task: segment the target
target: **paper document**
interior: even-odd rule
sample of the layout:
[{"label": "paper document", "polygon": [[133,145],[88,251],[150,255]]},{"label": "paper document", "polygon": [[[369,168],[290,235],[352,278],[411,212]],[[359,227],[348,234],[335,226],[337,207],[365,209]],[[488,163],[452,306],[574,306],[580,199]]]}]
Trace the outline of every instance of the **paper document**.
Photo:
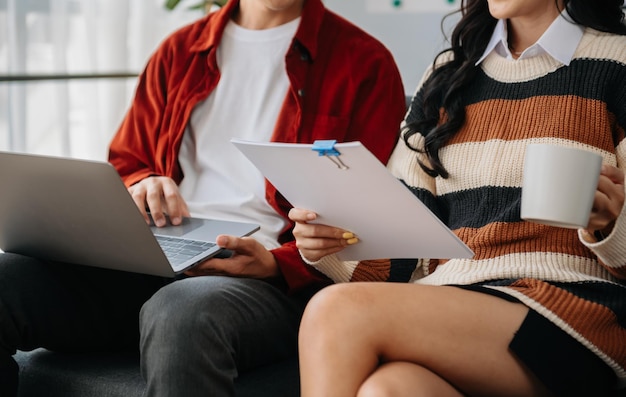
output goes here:
[{"label": "paper document", "polygon": [[315,144],[297,144],[266,142],[255,142],[231,139],[231,141],[285,197],[293,206],[314,211],[319,215],[315,222],[343,228],[356,234],[361,242],[347,247],[338,254],[340,260],[354,260],[396,258],[433,258],[438,259],[461,258],[471,258],[474,254],[467,246],[397,179],[386,168],[372,153],[359,142],[336,143],[332,145],[335,152],[330,154],[319,150],[318,140]]}]

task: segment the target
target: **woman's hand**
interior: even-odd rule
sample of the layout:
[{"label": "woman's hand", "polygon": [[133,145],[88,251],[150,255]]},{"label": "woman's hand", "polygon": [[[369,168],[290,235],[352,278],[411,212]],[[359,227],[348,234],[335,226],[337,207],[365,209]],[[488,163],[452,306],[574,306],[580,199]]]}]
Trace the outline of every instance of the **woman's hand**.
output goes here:
[{"label": "woman's hand", "polygon": [[616,167],[605,164],[603,164],[599,181],[588,225],[586,230],[590,235],[599,230],[602,234],[607,235],[612,231],[615,221],[621,212],[625,201],[625,176],[623,171]]},{"label": "woman's hand", "polygon": [[325,256],[339,252],[347,246],[359,242],[358,238],[351,232],[335,227],[324,225],[307,223],[315,220],[318,216],[313,212],[302,209],[292,208],[289,213],[289,218],[296,223],[293,232],[296,241],[296,245],[302,254],[308,261],[315,262],[319,260]]}]

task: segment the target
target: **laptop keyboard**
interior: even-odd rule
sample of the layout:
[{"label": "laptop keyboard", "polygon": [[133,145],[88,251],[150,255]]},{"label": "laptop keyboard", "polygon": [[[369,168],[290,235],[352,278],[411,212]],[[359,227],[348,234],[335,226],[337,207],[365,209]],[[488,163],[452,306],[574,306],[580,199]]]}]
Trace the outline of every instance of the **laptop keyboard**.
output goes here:
[{"label": "laptop keyboard", "polygon": [[167,236],[155,235],[156,238],[166,256],[172,265],[179,265],[212,247],[215,246],[215,243],[200,241],[179,238]]}]

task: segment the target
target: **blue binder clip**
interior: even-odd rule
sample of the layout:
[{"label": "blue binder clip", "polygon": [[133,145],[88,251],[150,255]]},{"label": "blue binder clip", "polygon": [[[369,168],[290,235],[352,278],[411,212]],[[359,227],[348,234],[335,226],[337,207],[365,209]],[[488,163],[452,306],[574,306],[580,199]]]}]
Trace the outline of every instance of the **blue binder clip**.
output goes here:
[{"label": "blue binder clip", "polygon": [[318,152],[318,156],[325,156],[333,162],[339,168],[345,170],[349,168],[343,162],[340,157],[340,153],[334,146],[337,141],[335,140],[315,140],[312,146],[312,150]]}]

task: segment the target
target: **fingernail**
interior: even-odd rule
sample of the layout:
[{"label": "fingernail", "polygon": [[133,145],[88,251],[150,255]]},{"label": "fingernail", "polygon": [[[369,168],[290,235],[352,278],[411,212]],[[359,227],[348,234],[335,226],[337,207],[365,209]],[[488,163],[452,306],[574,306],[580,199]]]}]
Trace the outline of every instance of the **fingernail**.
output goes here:
[{"label": "fingernail", "polygon": [[354,234],[350,232],[345,232],[342,234],[342,238],[345,239],[349,239],[354,238]]},{"label": "fingernail", "polygon": [[181,223],[181,218],[179,217],[175,217],[171,218],[171,220],[172,224],[177,225]]},{"label": "fingernail", "polygon": [[351,238],[347,240],[346,241],[348,245],[357,244],[355,243],[359,242],[359,240],[358,238],[354,237],[355,238]]}]

